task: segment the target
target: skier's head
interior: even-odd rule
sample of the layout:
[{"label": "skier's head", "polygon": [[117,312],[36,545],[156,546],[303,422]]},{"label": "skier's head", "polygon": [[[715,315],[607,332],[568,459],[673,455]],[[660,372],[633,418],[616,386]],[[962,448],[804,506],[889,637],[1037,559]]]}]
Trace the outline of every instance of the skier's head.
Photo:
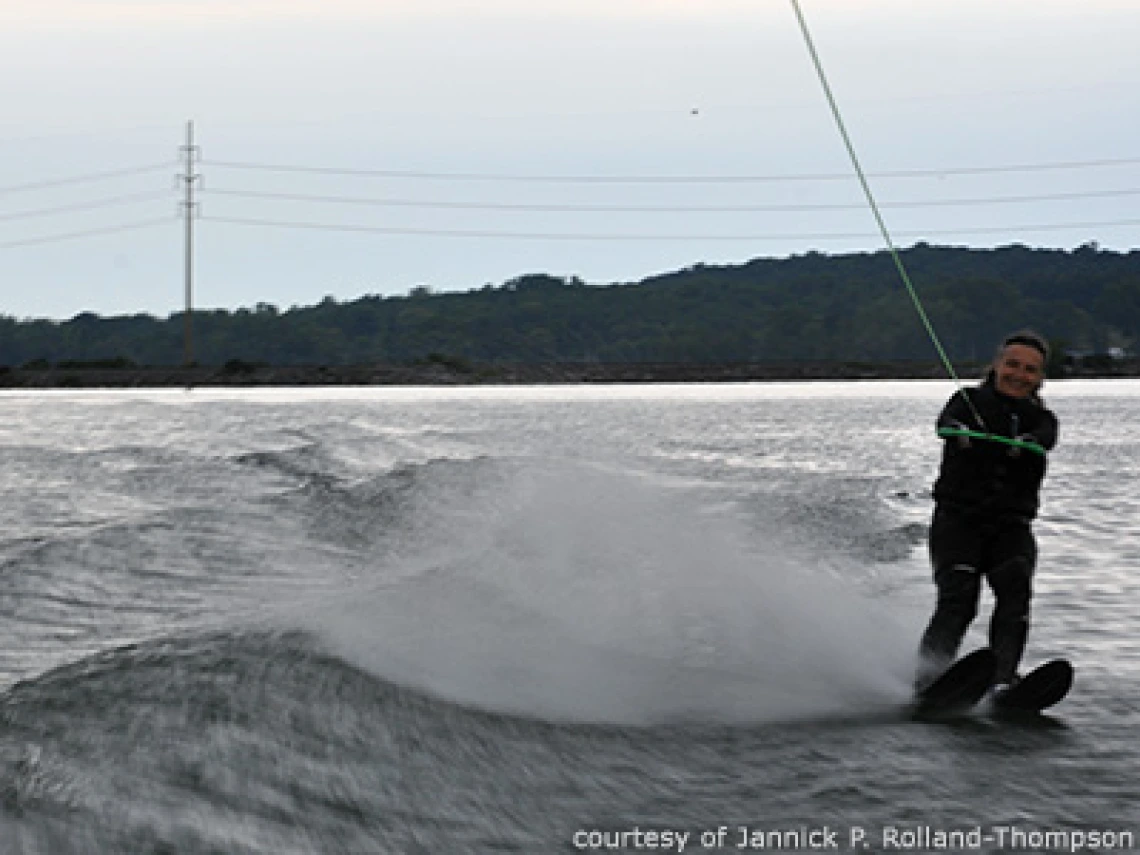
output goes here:
[{"label": "skier's head", "polygon": [[1014,398],[1034,398],[1044,383],[1046,365],[1049,355],[1049,345],[1042,336],[1031,330],[1021,330],[1006,337],[998,348],[987,376],[999,393]]}]

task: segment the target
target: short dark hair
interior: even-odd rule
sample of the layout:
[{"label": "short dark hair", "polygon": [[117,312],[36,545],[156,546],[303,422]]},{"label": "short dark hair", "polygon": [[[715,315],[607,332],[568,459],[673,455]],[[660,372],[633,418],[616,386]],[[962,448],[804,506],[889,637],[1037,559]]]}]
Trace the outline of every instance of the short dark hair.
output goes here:
[{"label": "short dark hair", "polygon": [[1044,337],[1034,331],[1028,329],[1024,329],[1011,334],[1005,338],[1002,344],[1002,348],[1012,345],[1023,345],[1036,349],[1043,357],[1046,361],[1049,359],[1050,351],[1048,343]]}]

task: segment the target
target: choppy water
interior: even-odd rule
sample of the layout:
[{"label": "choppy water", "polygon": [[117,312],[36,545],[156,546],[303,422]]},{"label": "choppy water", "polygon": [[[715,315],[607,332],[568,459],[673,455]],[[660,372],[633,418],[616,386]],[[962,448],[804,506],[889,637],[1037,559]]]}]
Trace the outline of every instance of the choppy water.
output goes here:
[{"label": "choppy water", "polygon": [[1063,654],[1077,663],[1077,685],[1049,722],[1031,726],[976,717],[949,724],[913,723],[902,714],[917,636],[933,600],[923,543],[938,449],[930,425],[951,387],[930,383],[473,389],[4,394],[0,408],[0,853],[327,853],[619,851],[679,851],[680,837],[645,837],[647,831],[688,834],[683,852],[760,851],[747,830],[799,832],[822,849],[931,851],[941,844],[920,830],[982,833],[981,850],[1067,851],[1090,832],[1139,832],[1140,639],[1135,619],[1140,579],[1140,383],[1070,381],[1049,388],[1063,426],[1037,527],[1042,553],[1028,663]]}]

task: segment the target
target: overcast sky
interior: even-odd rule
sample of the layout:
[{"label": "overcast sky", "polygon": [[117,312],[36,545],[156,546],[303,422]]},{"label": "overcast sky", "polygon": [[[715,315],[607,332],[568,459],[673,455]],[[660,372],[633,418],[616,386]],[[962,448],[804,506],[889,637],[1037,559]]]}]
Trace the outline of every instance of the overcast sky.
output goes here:
[{"label": "overcast sky", "polygon": [[[758,256],[873,250],[881,247],[787,0],[1,0],[0,28],[0,314],[64,319],[79,312],[168,314],[183,305],[183,235],[176,178],[187,119],[195,122],[202,217],[195,222],[195,304],[201,308],[313,304],[324,297],[474,289],[533,271],[580,277],[590,282],[631,281],[698,263],[739,263]],[[896,241],[987,247],[1017,243],[1070,249],[1090,240],[1120,251],[1137,246],[1140,229],[1140,2],[1129,0],[802,0],[801,4],[852,136]]]}]

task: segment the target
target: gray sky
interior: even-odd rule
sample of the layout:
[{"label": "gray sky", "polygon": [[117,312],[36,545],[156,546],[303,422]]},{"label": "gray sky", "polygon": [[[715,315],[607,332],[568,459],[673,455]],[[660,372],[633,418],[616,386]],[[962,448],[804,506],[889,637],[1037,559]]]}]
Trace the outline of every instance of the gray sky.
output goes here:
[{"label": "gray sky", "polygon": [[[81,311],[166,314],[183,306],[183,249],[176,177],[187,119],[195,122],[203,185],[196,231],[196,306],[230,308],[265,301],[284,307],[427,286],[437,291],[468,290],[530,272],[575,275],[591,282],[629,281],[698,263],[736,263],[759,257],[881,248],[787,0],[0,0],[0,314],[67,318]],[[1011,243],[1068,248],[1093,240],[1113,250],[1138,246],[1140,188],[1140,3],[1131,0],[802,0],[801,4],[852,136],[896,241],[991,247]],[[66,240],[59,236],[122,226],[133,228]]]}]

